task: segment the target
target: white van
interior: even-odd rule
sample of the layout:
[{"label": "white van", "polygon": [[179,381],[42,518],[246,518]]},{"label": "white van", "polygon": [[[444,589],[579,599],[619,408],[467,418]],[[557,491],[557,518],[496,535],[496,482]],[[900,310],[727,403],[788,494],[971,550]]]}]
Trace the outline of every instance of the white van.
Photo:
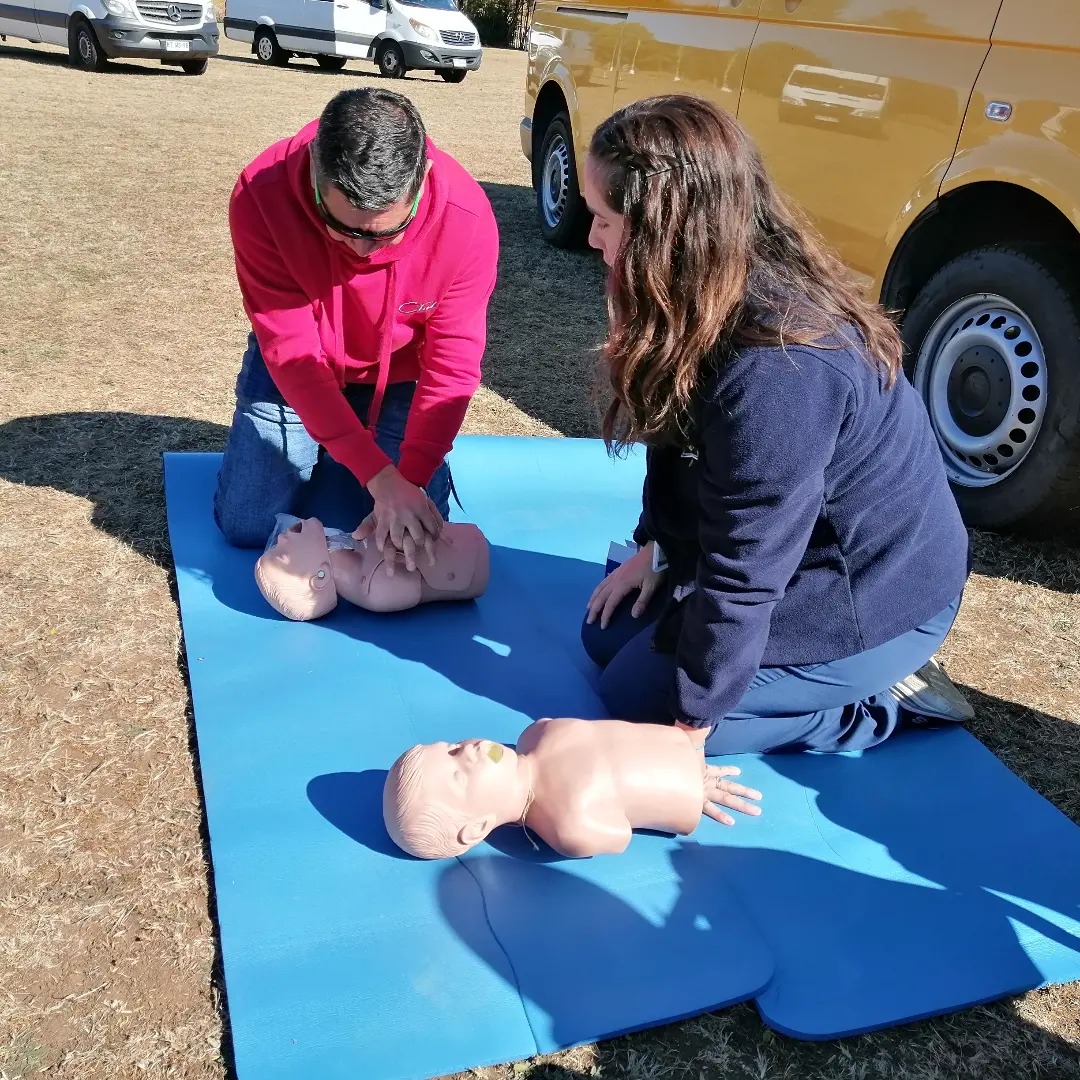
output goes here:
[{"label": "white van", "polygon": [[39,0],[15,0],[0,3],[0,40],[13,37],[67,47],[72,64],[90,70],[105,70],[110,59],[132,58],[157,59],[163,63],[180,66],[186,74],[197,75],[204,73],[209,58],[218,54],[219,33],[213,0]]},{"label": "white van", "polygon": [[227,0],[224,22],[226,37],[251,43],[253,52],[263,63],[283,65],[293,56],[313,56],[321,67],[339,71],[349,59],[373,60],[385,77],[403,77],[408,70],[436,70],[446,82],[458,83],[481,64],[482,50],[477,29],[452,0],[314,0]]}]

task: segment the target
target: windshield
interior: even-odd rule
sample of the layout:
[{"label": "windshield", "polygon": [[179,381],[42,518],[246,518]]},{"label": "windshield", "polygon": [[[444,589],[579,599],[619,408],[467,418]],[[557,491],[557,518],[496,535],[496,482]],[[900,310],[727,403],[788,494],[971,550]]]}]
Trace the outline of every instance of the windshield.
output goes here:
[{"label": "windshield", "polygon": [[404,0],[398,0],[399,5],[404,6],[440,10],[458,10],[458,5],[452,0],[408,0],[407,4]]}]

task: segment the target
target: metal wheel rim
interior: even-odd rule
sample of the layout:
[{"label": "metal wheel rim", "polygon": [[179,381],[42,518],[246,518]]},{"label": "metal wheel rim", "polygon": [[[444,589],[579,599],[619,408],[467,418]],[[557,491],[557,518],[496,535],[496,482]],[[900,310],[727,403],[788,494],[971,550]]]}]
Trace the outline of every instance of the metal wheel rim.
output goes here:
[{"label": "metal wheel rim", "polygon": [[92,45],[90,40],[88,31],[81,29],[78,34],[77,42],[78,50],[81,59],[86,63],[90,63],[93,57],[92,52]]},{"label": "metal wheel rim", "polygon": [[569,149],[562,135],[557,133],[549,144],[547,157],[544,162],[541,178],[541,208],[545,223],[550,228],[556,228],[561,221],[567,205],[569,189],[570,159]]},{"label": "metal wheel rim", "polygon": [[[920,349],[912,380],[925,403],[951,481],[960,486],[979,489],[996,485],[1016,471],[1030,453],[1043,423],[1047,406],[1047,377],[1044,348],[1030,319],[1016,304],[997,294],[980,293],[966,297],[951,305],[933,324]],[[981,414],[964,409],[965,394],[956,387],[975,388],[968,397],[978,401],[986,387],[987,405]]]},{"label": "metal wheel rim", "polygon": [[383,65],[385,70],[392,73],[398,69],[398,60],[396,52],[393,48],[387,48],[384,54]]},{"label": "metal wheel rim", "polygon": [[265,61],[272,60],[274,48],[273,43],[268,36],[263,35],[260,39],[257,47],[259,58]]}]

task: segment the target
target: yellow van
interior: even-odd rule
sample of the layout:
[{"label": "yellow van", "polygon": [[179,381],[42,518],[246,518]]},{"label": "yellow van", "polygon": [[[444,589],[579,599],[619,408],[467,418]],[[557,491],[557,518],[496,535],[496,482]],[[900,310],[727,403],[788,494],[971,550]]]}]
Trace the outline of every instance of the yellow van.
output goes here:
[{"label": "yellow van", "polygon": [[521,126],[522,150],[531,161],[542,233],[556,247],[580,246],[590,224],[580,193],[583,154],[596,124],[629,101],[664,93],[689,93],[709,98],[736,115],[757,140],[773,177],[804,209],[872,295],[898,314],[908,352],[908,375],[924,397],[964,518],[975,527],[1062,526],[1066,518],[1080,519],[1080,0],[635,0],[633,7],[577,0],[537,0],[528,46],[527,109]]}]

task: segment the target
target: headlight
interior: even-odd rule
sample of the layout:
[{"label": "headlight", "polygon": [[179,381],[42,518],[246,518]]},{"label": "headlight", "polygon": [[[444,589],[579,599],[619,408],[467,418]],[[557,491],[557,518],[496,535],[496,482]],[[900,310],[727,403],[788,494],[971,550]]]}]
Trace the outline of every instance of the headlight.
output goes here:
[{"label": "headlight", "polygon": [[213,3],[209,3],[206,7],[204,17],[206,22],[216,22],[216,10]]},{"label": "headlight", "polygon": [[410,18],[410,24],[419,36],[431,41],[438,41],[438,35],[436,31],[428,25]]},{"label": "headlight", "polygon": [[132,12],[127,0],[102,0],[107,11],[114,16],[119,16],[130,15]]}]

